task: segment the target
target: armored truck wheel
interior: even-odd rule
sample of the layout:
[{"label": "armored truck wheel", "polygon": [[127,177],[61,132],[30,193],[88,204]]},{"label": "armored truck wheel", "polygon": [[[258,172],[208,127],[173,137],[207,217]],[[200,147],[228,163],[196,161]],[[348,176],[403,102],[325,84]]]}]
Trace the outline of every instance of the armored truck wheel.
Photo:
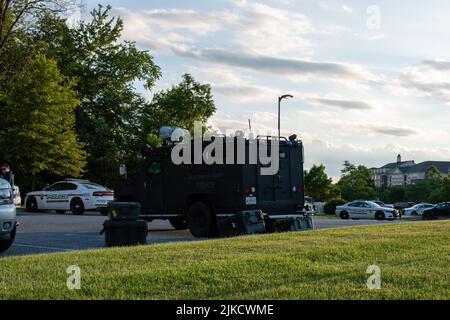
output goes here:
[{"label": "armored truck wheel", "polygon": [[187,216],[187,220],[189,229],[193,236],[198,237],[212,237],[218,235],[216,220],[207,204],[203,202],[194,202],[189,208]]},{"label": "armored truck wheel", "polygon": [[169,221],[172,226],[177,230],[184,230],[189,228],[188,223],[186,219],[182,217],[177,217],[173,218],[169,218]]}]

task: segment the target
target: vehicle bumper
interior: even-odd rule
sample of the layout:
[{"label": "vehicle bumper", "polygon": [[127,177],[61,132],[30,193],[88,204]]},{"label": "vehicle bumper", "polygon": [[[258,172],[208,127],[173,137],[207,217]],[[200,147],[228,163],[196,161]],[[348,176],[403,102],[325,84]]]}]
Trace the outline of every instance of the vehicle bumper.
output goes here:
[{"label": "vehicle bumper", "polygon": [[108,203],[114,200],[114,197],[96,197],[90,196],[92,197],[87,197],[83,199],[84,201],[84,205],[86,210],[96,210],[98,211],[103,210],[107,208]]},{"label": "vehicle bumper", "polygon": [[400,219],[402,216],[402,212],[398,211],[396,211],[396,212],[392,214],[393,213],[385,213],[386,219],[389,220],[393,220]]},{"label": "vehicle bumper", "polygon": [[11,233],[18,224],[16,220],[6,220],[2,219],[1,221],[0,219],[0,240],[10,240],[11,238]]},{"label": "vehicle bumper", "polygon": [[92,203],[93,208],[91,209],[97,210],[99,211],[104,210],[108,207],[108,203],[113,201],[113,198],[109,199],[106,199],[96,200],[92,202]]}]

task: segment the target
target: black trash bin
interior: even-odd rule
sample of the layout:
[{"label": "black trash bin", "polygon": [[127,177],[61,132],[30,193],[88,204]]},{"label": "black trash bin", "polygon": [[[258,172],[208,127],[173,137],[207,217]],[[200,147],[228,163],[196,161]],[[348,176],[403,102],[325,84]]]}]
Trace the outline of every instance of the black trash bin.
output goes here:
[{"label": "black trash bin", "polygon": [[130,221],[126,221],[108,220],[103,223],[104,228],[103,231],[105,234],[105,243],[107,247],[124,246],[130,246],[137,245],[146,244],[146,240],[148,232],[148,225],[146,221],[142,220]]},{"label": "black trash bin", "polygon": [[140,203],[132,202],[108,202],[108,215],[110,220],[119,221],[135,221],[139,219],[140,211],[140,207],[141,209]]}]

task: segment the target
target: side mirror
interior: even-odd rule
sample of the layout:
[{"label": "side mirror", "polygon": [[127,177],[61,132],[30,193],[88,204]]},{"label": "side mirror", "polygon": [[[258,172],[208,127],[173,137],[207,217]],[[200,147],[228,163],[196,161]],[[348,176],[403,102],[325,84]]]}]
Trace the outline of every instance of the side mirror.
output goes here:
[{"label": "side mirror", "polygon": [[119,175],[122,176],[126,176],[127,174],[126,166],[125,164],[121,164],[119,168]]},{"label": "side mirror", "polygon": [[50,186],[49,184],[46,184],[43,189],[45,191],[49,191],[47,190],[51,187]]}]

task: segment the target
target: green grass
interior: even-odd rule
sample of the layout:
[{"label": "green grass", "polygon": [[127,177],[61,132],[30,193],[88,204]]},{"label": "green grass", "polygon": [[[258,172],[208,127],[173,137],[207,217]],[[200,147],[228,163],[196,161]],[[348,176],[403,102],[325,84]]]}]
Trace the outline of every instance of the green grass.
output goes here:
[{"label": "green grass", "polygon": [[[76,252],[5,258],[0,259],[0,298],[5,299],[244,299],[450,299],[450,221],[435,221],[366,226],[292,233],[252,236],[206,241],[152,245],[130,248],[102,249]],[[81,289],[72,291],[66,288],[66,267],[77,264],[81,269]],[[381,267],[381,290],[367,290],[367,266],[374,264]]]},{"label": "green grass", "polygon": [[317,214],[312,217],[315,219],[340,219],[335,215],[321,214]]}]

